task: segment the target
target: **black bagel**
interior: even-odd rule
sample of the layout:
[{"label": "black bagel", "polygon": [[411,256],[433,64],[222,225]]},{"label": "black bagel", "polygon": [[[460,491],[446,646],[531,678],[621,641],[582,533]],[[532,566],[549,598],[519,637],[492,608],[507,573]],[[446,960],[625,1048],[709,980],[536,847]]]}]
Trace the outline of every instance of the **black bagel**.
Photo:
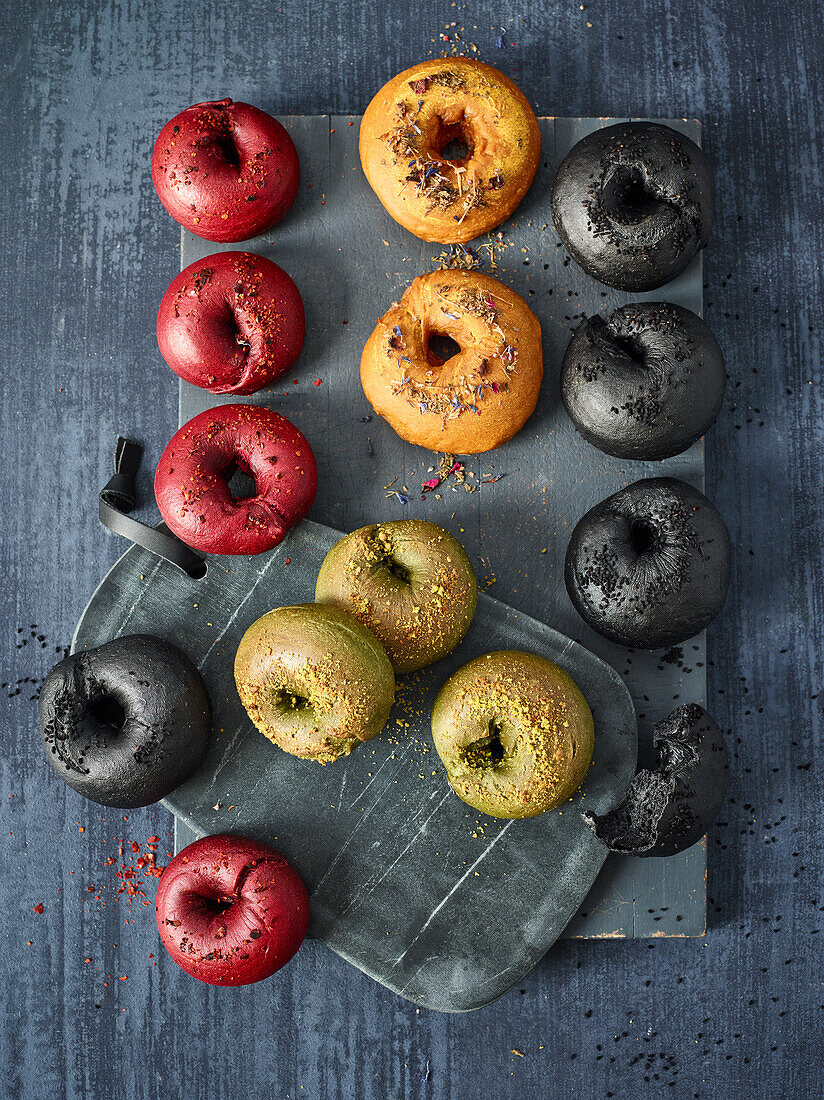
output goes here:
[{"label": "black bagel", "polygon": [[711,331],[697,315],[680,306],[664,303],[640,303],[617,308],[606,320],[597,315],[581,322],[565,352],[561,376],[561,394],[566,410],[582,437],[602,451],[616,457],[643,460],[658,460],[680,454],[702,436],[714,422],[722,405],[726,382],[723,353]]},{"label": "black bagel", "polygon": [[576,609],[591,627],[612,641],[635,648],[651,649],[675,645],[703,630],[723,608],[729,584],[731,551],[730,537],[721,515],[703,493],[676,478],[643,479],[617,492],[587,512],[574,528],[566,554],[565,573],[566,588]]},{"label": "black bagel", "polygon": [[653,290],[680,274],[709,239],[714,215],[714,186],[710,164],[697,144],[671,128],[655,123],[632,122],[618,124],[594,132],[577,143],[560,164],[553,187],[551,205],[555,227],[571,256],[586,272],[609,286],[628,291]]},{"label": "black bagel", "polygon": [[641,856],[667,856],[676,854],[692,846],[709,830],[723,803],[729,779],[729,755],[722,731],[710,714],[697,704],[686,704],[678,707],[654,727],[652,743],[658,757],[654,770],[642,769],[636,774],[624,799],[614,810],[600,816],[586,811],[581,815],[595,834],[610,850]]},{"label": "black bagel", "polygon": [[206,754],[211,733],[211,707],[206,688],[196,668],[177,647],[145,634],[121,637],[94,649],[68,656],[54,667],[45,680],[39,698],[39,726],[49,762],[70,787],[98,804],[127,808],[148,805],[166,796],[196,770]]}]

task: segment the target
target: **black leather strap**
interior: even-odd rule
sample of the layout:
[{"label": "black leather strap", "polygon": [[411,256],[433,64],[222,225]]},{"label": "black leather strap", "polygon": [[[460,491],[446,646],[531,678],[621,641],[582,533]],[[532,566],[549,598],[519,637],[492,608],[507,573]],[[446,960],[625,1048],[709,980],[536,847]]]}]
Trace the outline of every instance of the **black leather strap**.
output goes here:
[{"label": "black leather strap", "polygon": [[206,562],[184,543],[171,533],[164,522],[153,527],[136,520],[127,515],[137,506],[136,478],[143,452],[142,446],[134,440],[119,437],[115,457],[115,473],[99,495],[99,519],[106,528],[166,560],[194,579],[204,576],[207,569]]}]

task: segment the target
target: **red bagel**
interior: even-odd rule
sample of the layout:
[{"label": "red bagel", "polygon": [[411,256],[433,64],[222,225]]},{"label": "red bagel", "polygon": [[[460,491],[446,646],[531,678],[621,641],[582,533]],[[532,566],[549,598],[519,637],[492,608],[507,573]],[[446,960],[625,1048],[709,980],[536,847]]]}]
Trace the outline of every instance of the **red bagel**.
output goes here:
[{"label": "red bagel", "polygon": [[310,916],[309,898],[301,878],[285,857],[274,849],[244,837],[225,835],[206,836],[183,849],[167,866],[161,878],[156,897],[156,919],[162,943],[175,962],[187,973],[208,984],[224,986],[245,985],[268,977],[292,959],[305,937]]},{"label": "red bagel", "polygon": [[176,221],[195,234],[210,241],[231,242],[246,240],[266,231],[280,221],[294,201],[298,189],[300,174],[298,157],[293,142],[282,125],[266,113],[250,105],[227,99],[193,105],[170,120],[159,133],[152,155],[152,179],[161,202]]},{"label": "red bagel", "polygon": [[184,380],[213,393],[252,394],[285,372],[298,359],[305,337],[304,307],[298,288],[286,272],[270,260],[249,251],[218,252],[185,268],[172,282],[163,296],[157,316],[157,338],[161,353],[172,370]]},{"label": "red bagel", "polygon": [[[232,404],[210,409],[194,417],[175,434],[163,452],[155,476],[155,494],[163,519],[172,532],[194,549],[207,553],[252,555],[272,549],[309,510],[317,489],[317,470],[312,448],[299,430],[272,409],[246,404]],[[236,469],[255,479],[256,495],[234,499],[227,483]]]}]

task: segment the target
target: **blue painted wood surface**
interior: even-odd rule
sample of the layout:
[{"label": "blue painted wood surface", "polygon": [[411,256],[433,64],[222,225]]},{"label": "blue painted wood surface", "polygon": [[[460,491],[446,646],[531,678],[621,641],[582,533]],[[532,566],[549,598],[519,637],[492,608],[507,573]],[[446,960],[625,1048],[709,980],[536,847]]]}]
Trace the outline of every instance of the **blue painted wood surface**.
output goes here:
[{"label": "blue painted wood surface", "polygon": [[[822,963],[821,729],[822,615],[822,413],[820,349],[824,220],[818,124],[824,105],[819,4],[753,0],[744,12],[723,0],[566,3],[538,0],[470,6],[429,0],[358,7],[326,4],[156,0],[33,5],[16,0],[0,10],[4,134],[0,327],[5,475],[2,480],[3,742],[0,766],[3,1001],[0,1094],[18,1097],[286,1097],[441,1100],[556,1096],[788,1097],[821,1095]],[[726,408],[707,440],[708,491],[724,513],[738,548],[729,606],[708,634],[710,707],[733,740],[733,776],[729,799],[709,842],[709,926],[707,940],[560,944],[505,1001],[465,1018],[418,1012],[311,942],[277,980],[242,992],[196,987],[160,955],[149,910],[115,893],[118,838],[169,840],[170,817],[160,809],[125,815],[93,809],[51,777],[41,757],[30,696],[69,635],[90,591],[121,548],[95,524],[95,492],[109,475],[112,440],[123,429],[141,437],[155,457],[176,426],[175,386],[155,347],[153,314],[172,273],[176,226],[159,215],[147,168],[153,136],[174,110],[200,99],[228,93],[281,113],[358,112],[379,83],[421,57],[452,51],[457,31],[462,48],[504,68],[542,114],[700,116],[719,187],[717,229],[705,257],[706,317],[726,350],[731,381]]]}]

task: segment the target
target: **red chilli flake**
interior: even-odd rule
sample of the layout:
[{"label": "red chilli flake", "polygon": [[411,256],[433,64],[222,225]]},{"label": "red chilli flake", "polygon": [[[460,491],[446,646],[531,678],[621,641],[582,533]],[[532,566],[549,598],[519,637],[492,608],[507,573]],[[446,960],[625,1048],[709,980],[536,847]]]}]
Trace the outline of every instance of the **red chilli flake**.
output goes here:
[{"label": "red chilli flake", "polygon": [[321,385],[323,381],[319,378],[315,380],[314,379],[313,385],[317,386],[316,387]]},{"label": "red chilli flake", "polygon": [[[147,878],[159,878],[165,868],[156,863],[156,851],[161,839],[153,834],[142,845],[136,841],[121,841],[118,850],[118,856],[108,856],[104,862],[105,867],[118,866],[115,875],[116,882],[115,894],[126,894],[130,909],[136,897],[143,906],[149,906],[150,902],[143,888],[147,883]],[[92,884],[86,888],[94,895],[94,900],[105,906],[101,893],[106,887]]]},{"label": "red chilli flake", "polygon": [[44,911],[44,906],[42,902],[33,907],[33,912],[41,915]]}]

